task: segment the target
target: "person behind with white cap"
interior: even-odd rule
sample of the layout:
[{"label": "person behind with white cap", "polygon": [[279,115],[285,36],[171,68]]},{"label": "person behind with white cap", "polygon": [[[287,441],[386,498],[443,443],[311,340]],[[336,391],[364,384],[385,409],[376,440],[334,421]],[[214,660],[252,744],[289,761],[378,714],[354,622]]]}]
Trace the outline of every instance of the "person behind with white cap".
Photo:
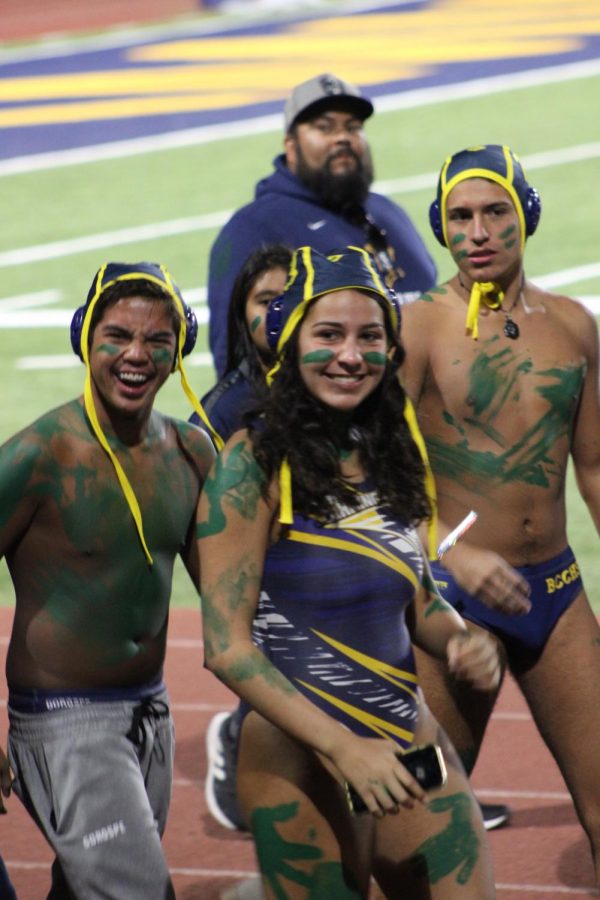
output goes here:
[{"label": "person behind with white cap", "polygon": [[[366,899],[373,876],[386,897],[437,900],[491,900],[495,895],[491,862],[481,813],[459,759],[431,714],[420,690],[411,641],[440,658],[477,693],[495,689],[500,664],[494,644],[484,635],[470,636],[460,616],[437,594],[415,525],[434,519],[434,488],[412,410],[396,373],[405,353],[400,342],[400,308],[364,249],[350,246],[326,256],[307,246],[295,250],[286,291],[267,308],[266,332],[277,359],[266,379],[270,385],[261,417],[231,436],[216,460],[202,492],[198,525],[205,665],[242,699],[244,710],[238,766],[238,797],[253,837],[266,897]],[[412,776],[407,751],[424,743],[437,765],[430,795],[421,784],[426,768]]]},{"label": "person behind with white cap", "polygon": [[226,358],[228,306],[236,276],[251,253],[265,243],[284,243],[291,249],[304,245],[312,246],[322,252],[350,244],[367,248],[378,260],[389,287],[393,287],[401,299],[413,299],[436,284],[436,269],[423,241],[405,211],[391,199],[370,190],[374,175],[372,157],[363,124],[375,111],[372,102],[355,86],[333,74],[325,73],[311,78],[295,87],[284,104],[284,152],[274,159],[274,171],[257,183],[254,200],[234,213],[217,237],[210,251],[208,283],[209,341],[218,378],[223,376]]},{"label": "person behind with white cap", "polygon": [[[597,697],[600,680],[600,627],[588,601],[577,562],[567,540],[565,499],[567,467],[572,460],[579,489],[596,528],[600,532],[600,418],[598,329],[594,317],[579,301],[538,288],[525,274],[525,245],[538,227],[542,205],[517,156],[505,145],[483,145],[466,148],[446,158],[429,215],[435,236],[449,250],[458,269],[451,279],[403,309],[403,339],[409,350],[402,371],[403,383],[414,402],[436,481],[440,531],[442,537],[471,511],[478,514],[474,526],[431,567],[442,596],[467,620],[470,632],[493,634],[503,659],[522,691],[545,742],[558,763],[590,841],[600,888],[600,708]],[[428,701],[459,752],[468,771],[474,766],[495,700],[495,692],[475,695],[431,660],[419,654],[418,665]]]},{"label": "person behind with white cap", "polygon": [[83,395],[57,407],[8,440],[0,449],[0,557],[5,557],[16,593],[15,614],[7,655],[8,707],[8,758],[15,777],[12,787],[54,850],[51,897],[146,899],[175,897],[161,841],[170,801],[174,747],[173,727],[163,675],[174,559],[180,555],[196,586],[199,580],[195,520],[200,489],[216,453],[204,430],[159,413],[154,407],[155,396],[173,371],[179,370],[184,390],[201,416],[202,411],[187,382],[182,358],[194,348],[197,330],[195,318],[165,266],[144,262],[103,264],[94,277],[86,302],[75,311],[71,327],[71,346],[87,367]]}]

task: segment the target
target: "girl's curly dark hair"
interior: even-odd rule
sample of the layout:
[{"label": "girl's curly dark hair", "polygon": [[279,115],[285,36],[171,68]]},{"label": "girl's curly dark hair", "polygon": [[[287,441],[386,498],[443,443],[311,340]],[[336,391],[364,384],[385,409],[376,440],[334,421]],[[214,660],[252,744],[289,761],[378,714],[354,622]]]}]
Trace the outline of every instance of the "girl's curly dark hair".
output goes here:
[{"label": "girl's curly dark hair", "polygon": [[393,345],[381,384],[354,412],[350,436],[346,424],[342,434],[338,417],[308,391],[300,374],[298,358],[298,327],[285,346],[285,354],[264,405],[264,416],[250,430],[255,458],[265,473],[265,495],[284,458],[288,459],[293,475],[293,505],[296,512],[322,519],[335,519],[337,504],[356,506],[359,498],[350,484],[341,477],[340,452],[349,447],[349,440],[354,434],[361,464],[380,499],[399,520],[414,525],[430,517],[431,510],[425,489],[425,468],[404,416],[405,394],[398,378],[398,369],[404,359],[404,349],[391,330],[386,309],[386,329]]}]

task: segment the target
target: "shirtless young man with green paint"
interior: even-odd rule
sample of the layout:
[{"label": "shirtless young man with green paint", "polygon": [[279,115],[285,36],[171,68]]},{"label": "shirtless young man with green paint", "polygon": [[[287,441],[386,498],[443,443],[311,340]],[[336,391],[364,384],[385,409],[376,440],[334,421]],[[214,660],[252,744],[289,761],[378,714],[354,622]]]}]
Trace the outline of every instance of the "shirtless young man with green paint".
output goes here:
[{"label": "shirtless young man with green paint", "polygon": [[[539,196],[527,182],[520,163],[508,148],[494,145],[465,149],[445,161],[430,216],[435,235],[448,247],[459,269],[452,279],[403,309],[403,340],[408,350],[402,380],[414,403],[437,483],[441,539],[472,509],[479,515],[473,527],[432,566],[439,589],[476,632],[482,628],[496,637],[503,658],[523,692],[542,735],[560,767],[594,851],[597,881],[600,886],[600,732],[600,629],[590,606],[566,534],[565,486],[568,458],[572,457],[578,484],[596,527],[600,531],[600,405],[598,385],[598,332],[595,320],[578,301],[544,292],[525,277],[523,258],[526,237],[535,231],[540,211]],[[476,693],[441,671],[438,663],[420,654],[419,671],[428,701],[470,770],[474,766],[496,695]]]},{"label": "shirtless young man with green paint", "polygon": [[168,699],[162,678],[173,566],[179,553],[195,584],[200,580],[194,528],[199,493],[215,454],[206,432],[153,410],[156,394],[176,367],[188,391],[181,358],[193,348],[197,324],[165,268],[149,263],[131,265],[112,263],[98,270],[85,305],[76,312],[71,331],[73,347],[87,365],[84,395],[47,413],[0,448],[0,555],[5,556],[16,592],[16,609],[7,659],[10,764],[16,774],[14,788],[56,852],[51,897],[157,900],[175,896],[160,841],[169,806],[174,746]]}]

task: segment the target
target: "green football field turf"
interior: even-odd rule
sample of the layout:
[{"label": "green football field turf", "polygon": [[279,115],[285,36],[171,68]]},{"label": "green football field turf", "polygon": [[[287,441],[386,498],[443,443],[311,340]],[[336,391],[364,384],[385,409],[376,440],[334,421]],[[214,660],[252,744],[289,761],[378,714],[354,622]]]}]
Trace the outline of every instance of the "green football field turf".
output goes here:
[{"label": "green football field turf", "polygon": [[[281,135],[278,131],[128,157],[0,177],[4,214],[0,221],[0,319],[2,403],[0,407],[0,441],[6,438],[46,410],[82,391],[83,367],[59,365],[56,356],[70,357],[68,322],[72,310],[83,301],[95,271],[104,261],[150,259],[165,263],[202,317],[209,248],[221,223],[232,210],[251,198],[256,180],[269,172],[271,159],[281,148]],[[435,175],[446,155],[468,145],[483,143],[508,143],[524,160],[530,181],[539,189],[544,207],[539,230],[527,246],[527,275],[535,280],[544,277],[551,288],[575,296],[600,298],[600,251],[598,220],[598,185],[600,181],[600,123],[596,113],[600,76],[590,76],[434,103],[396,111],[380,111],[366,125],[375,161],[377,185],[405,207],[426,239],[443,279],[453,271],[447,252],[437,245],[427,225],[427,211],[434,192]],[[569,530],[593,605],[600,613],[600,575],[597,562],[598,536],[570,478],[568,488]],[[206,329],[202,325],[197,347],[187,371],[199,395],[213,383],[213,371],[206,359]],[[159,396],[158,408],[186,418],[191,411],[175,376]],[[180,566],[174,583],[174,604],[195,604],[194,592]],[[0,570],[0,603],[12,603],[12,590],[4,564]],[[61,324],[42,328],[37,324],[50,312],[60,317]],[[6,327],[6,315],[28,312],[18,327]]]}]

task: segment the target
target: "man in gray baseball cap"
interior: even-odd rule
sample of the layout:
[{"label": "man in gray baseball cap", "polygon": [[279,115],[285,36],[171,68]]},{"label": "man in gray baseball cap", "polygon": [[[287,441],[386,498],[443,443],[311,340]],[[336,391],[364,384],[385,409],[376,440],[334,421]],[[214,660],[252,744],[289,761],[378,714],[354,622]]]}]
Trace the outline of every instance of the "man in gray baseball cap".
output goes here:
[{"label": "man in gray baseball cap", "polygon": [[316,116],[328,108],[344,109],[352,113],[363,122],[375,112],[372,102],[363,96],[359,89],[352,84],[332,74],[326,73],[314,77],[295,87],[285,103],[284,114],[285,129],[288,134],[294,125]]},{"label": "man in gray baseball cap", "polygon": [[302,82],[293,89],[283,105],[284,151],[274,159],[274,172],[257,183],[254,200],[236,212],[221,231],[211,249],[208,281],[209,341],[218,377],[223,376],[226,359],[227,312],[235,278],[249,255],[263,244],[282,243],[292,248],[309,245],[325,255],[334,248],[351,245],[364,247],[376,257],[388,285],[405,300],[414,299],[435,284],[436,270],[424,243],[404,210],[391,200],[370,190],[374,177],[373,162],[363,123],[374,113],[374,105],[357,86],[331,73],[322,73]]}]

